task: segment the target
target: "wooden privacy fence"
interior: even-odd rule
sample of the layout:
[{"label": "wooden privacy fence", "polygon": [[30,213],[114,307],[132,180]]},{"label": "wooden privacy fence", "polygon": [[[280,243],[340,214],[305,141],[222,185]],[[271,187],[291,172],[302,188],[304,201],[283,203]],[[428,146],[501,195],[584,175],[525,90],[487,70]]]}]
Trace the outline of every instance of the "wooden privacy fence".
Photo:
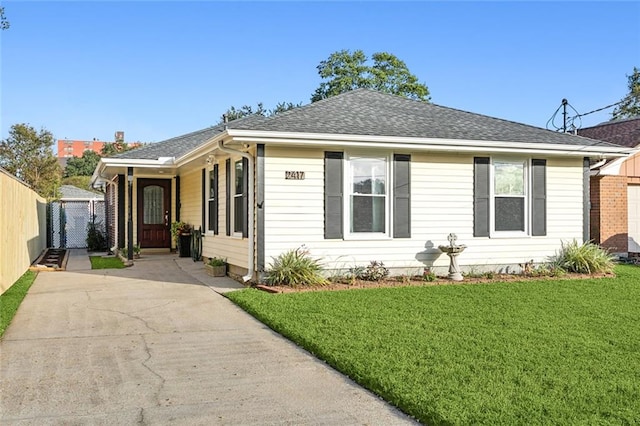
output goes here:
[{"label": "wooden privacy fence", "polygon": [[0,294],[5,292],[29,267],[34,260],[39,256],[46,247],[46,216],[47,204],[45,199],[41,197],[22,182],[0,167]]}]

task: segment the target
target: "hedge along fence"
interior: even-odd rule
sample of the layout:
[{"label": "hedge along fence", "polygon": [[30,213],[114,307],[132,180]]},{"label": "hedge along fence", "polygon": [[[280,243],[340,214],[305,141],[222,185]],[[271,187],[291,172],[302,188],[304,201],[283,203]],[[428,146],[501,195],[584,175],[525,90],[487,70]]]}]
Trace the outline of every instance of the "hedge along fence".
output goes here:
[{"label": "hedge along fence", "polygon": [[24,183],[0,167],[0,294],[4,293],[14,282],[18,280],[46,247],[46,200],[33,191]]}]

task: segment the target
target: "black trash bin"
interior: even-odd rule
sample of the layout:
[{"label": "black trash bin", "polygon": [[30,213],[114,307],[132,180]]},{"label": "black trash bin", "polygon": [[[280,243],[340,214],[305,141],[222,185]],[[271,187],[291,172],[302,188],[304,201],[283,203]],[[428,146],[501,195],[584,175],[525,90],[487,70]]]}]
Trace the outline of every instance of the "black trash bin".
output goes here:
[{"label": "black trash bin", "polygon": [[178,243],[179,257],[191,257],[191,235],[190,233],[188,234],[180,234],[178,238]]}]

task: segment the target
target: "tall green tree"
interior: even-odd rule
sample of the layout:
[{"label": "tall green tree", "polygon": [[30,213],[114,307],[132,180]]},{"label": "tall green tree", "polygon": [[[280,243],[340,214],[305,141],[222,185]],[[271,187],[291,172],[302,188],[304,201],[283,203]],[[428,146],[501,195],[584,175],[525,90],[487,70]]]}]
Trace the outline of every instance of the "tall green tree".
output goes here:
[{"label": "tall green tree", "polygon": [[73,157],[68,159],[66,165],[64,172],[64,177],[79,176],[91,176],[100,160],[101,156],[97,153],[91,150],[86,150],[81,157]]},{"label": "tall green tree", "polygon": [[628,81],[628,87],[629,93],[620,101],[621,103],[616,107],[612,113],[612,121],[615,120],[629,118],[637,116],[640,116],[640,70],[635,66],[631,75],[627,75]]},{"label": "tall green tree", "polygon": [[5,15],[4,8],[3,6],[0,6],[0,30],[5,30],[9,29],[10,25],[10,24]]},{"label": "tall green tree", "polygon": [[233,106],[229,107],[225,113],[221,117],[220,123],[222,123],[226,114],[226,116],[228,121],[232,121],[247,116],[256,114],[268,117],[302,106],[302,103],[280,102],[272,109],[266,109],[261,101],[259,102],[255,109],[249,105],[244,105],[240,108],[236,108]]},{"label": "tall green tree", "polygon": [[131,144],[121,141],[117,141],[112,143],[105,143],[101,150],[101,156],[106,157],[112,156],[117,154],[135,149],[140,147],[145,144],[139,143]]},{"label": "tall green tree", "polygon": [[430,102],[429,89],[424,83],[420,83],[417,77],[410,72],[404,62],[391,53],[383,52],[373,53],[370,61],[362,50],[356,50],[352,53],[348,50],[342,50],[333,53],[325,60],[321,61],[317,68],[319,76],[324,79],[311,97],[311,101],[314,102],[352,90],[360,88],[368,88],[416,100]]},{"label": "tall green tree", "polygon": [[9,131],[9,137],[0,142],[0,166],[29,185],[40,195],[48,199],[57,198],[62,176],[62,169],[57,159],[53,154],[52,149],[54,138],[50,131],[43,129],[39,131],[27,124],[13,124]]}]

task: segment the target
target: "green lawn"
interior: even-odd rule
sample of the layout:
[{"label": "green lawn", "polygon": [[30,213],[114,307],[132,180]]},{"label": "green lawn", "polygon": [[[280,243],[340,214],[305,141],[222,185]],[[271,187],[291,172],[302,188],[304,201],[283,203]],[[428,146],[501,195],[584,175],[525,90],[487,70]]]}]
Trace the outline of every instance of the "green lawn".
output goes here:
[{"label": "green lawn", "polygon": [[271,327],[409,414],[426,424],[637,424],[640,418],[640,268],[633,266],[617,266],[617,278],[582,280],[558,280],[466,285],[451,285],[326,292],[272,294],[252,289],[229,293],[230,299]]},{"label": "green lawn", "polygon": [[0,296],[0,337],[2,337],[5,331],[11,322],[20,304],[26,295],[27,292],[33,283],[38,273],[30,270],[24,274],[5,292]]},{"label": "green lawn", "polygon": [[117,257],[90,256],[91,266],[92,264],[92,269],[121,269],[125,267],[124,263]]}]

